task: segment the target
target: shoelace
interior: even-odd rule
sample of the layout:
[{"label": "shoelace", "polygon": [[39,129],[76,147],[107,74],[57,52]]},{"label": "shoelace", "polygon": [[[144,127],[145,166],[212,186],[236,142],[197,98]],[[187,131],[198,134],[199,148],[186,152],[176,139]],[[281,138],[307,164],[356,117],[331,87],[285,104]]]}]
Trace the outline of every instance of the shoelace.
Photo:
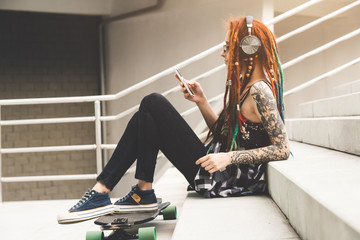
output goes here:
[{"label": "shoelace", "polygon": [[120,199],[115,202],[115,204],[119,203],[128,198],[135,192],[135,188],[132,188],[131,190],[127,195]]},{"label": "shoelace", "polygon": [[88,192],[87,190],[77,204],[76,204],[70,209],[74,209],[80,206],[85,203],[85,202],[89,200],[89,198],[95,193],[90,190],[88,190]]}]

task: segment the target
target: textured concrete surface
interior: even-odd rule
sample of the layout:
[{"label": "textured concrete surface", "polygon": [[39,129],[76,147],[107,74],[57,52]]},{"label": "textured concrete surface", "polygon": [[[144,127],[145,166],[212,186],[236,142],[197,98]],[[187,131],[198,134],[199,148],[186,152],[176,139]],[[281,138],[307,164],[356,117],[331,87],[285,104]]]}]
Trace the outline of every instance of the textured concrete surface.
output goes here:
[{"label": "textured concrete surface", "polygon": [[360,155],[360,116],[355,116],[353,117],[340,117],[308,118],[286,119],[286,126],[289,137],[292,140],[307,143],[354,154]]},{"label": "textured concrete surface", "polygon": [[190,240],[210,239],[214,240],[223,239],[239,239],[254,240],[271,239],[275,240],[286,239],[300,239],[288,222],[286,218],[269,196],[252,196],[228,198],[223,198],[205,199],[193,192],[188,194],[183,206],[182,214],[175,229],[172,240],[181,240],[185,239]]},{"label": "textured concrete surface", "polygon": [[[37,240],[41,239],[54,240],[64,239],[71,240],[76,240],[85,239],[86,231],[98,231],[99,227],[94,224],[92,220],[80,223],[69,225],[61,225],[57,224],[56,216],[58,212],[62,212],[67,210],[79,200],[75,199],[73,200],[32,201],[18,202],[6,202],[0,205],[0,227],[1,239],[18,239]],[[154,185],[157,196],[162,197],[164,201],[169,201],[178,208],[178,215],[181,215],[182,204],[186,196],[186,191],[187,183],[184,177],[174,168],[169,168],[161,179]],[[177,220],[164,221],[160,215],[157,219],[141,226],[155,226],[157,230],[157,234],[158,240],[169,240],[171,237],[176,224]],[[107,231],[104,235],[108,235],[111,231]],[[113,202],[118,199],[112,199]]]},{"label": "textured concrete surface", "polygon": [[315,101],[307,102],[308,103],[299,104],[300,109],[302,117],[324,117],[347,116],[360,116],[360,92],[356,92],[358,93],[354,93],[335,97],[327,98]]},{"label": "textured concrete surface", "polygon": [[360,92],[360,80],[356,80],[354,81],[353,81],[339,85],[333,88],[333,95],[342,95],[347,94]]},{"label": "textured concrete surface", "polygon": [[269,191],[274,200],[288,218],[291,224],[298,233],[302,239],[324,239],[328,240],[349,239],[353,240],[360,239],[360,209],[359,205],[360,199],[360,194],[358,184],[360,181],[360,157],[353,155],[310,145],[295,142],[291,142],[291,149],[295,157],[286,161],[272,162],[268,164]]}]

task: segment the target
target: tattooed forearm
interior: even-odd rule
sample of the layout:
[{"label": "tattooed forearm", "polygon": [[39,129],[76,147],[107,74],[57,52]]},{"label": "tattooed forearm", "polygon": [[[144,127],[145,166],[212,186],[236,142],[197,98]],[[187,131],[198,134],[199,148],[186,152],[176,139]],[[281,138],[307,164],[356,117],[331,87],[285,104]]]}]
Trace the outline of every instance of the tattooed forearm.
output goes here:
[{"label": "tattooed forearm", "polygon": [[265,147],[256,149],[241,151],[236,151],[232,152],[231,159],[231,163],[236,165],[243,164],[259,164],[277,160],[284,160],[288,158],[289,154],[285,151],[280,152],[272,145]]},{"label": "tattooed forearm", "polygon": [[289,143],[285,127],[279,114],[277,107],[276,102],[270,89],[264,82],[261,81],[255,84],[251,90],[251,94],[256,104],[257,109],[261,117],[261,121],[269,136],[272,145],[260,148],[250,150],[242,151],[238,151],[232,152],[231,159],[232,164],[258,164],[271,161],[278,160],[283,160],[288,158],[290,153],[289,147]]},{"label": "tattooed forearm", "polygon": [[255,163],[255,159],[253,155],[252,156],[250,152],[250,154],[245,152],[246,151],[240,152],[242,151],[235,151],[237,152],[233,152],[233,154],[231,156],[231,163],[234,164],[253,164]]}]

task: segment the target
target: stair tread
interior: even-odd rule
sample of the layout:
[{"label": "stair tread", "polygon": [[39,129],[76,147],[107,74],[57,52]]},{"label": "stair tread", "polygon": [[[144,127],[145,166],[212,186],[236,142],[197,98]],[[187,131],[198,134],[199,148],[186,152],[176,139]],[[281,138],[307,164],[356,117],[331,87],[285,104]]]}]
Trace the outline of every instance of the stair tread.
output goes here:
[{"label": "stair tread", "polygon": [[346,117],[327,117],[286,119],[286,127],[288,134],[290,140],[312,144],[353,154],[360,155],[360,116],[350,116]]},{"label": "stair tread", "polygon": [[200,196],[194,192],[188,194],[184,203],[182,212],[175,229],[172,240],[179,240],[188,239],[192,240],[205,239],[255,239],[259,240],[264,239],[286,239],[301,240],[288,222],[286,218],[269,196],[252,196],[224,198],[217,198],[207,199]]},{"label": "stair tread", "polygon": [[269,171],[275,169],[281,174],[290,182],[296,185],[301,189],[315,201],[322,205],[326,211],[330,211],[345,223],[358,232],[360,237],[360,223],[358,220],[360,217],[360,209],[358,205],[360,201],[360,193],[358,184],[360,181],[360,157],[355,155],[350,154],[297,142],[291,142],[291,148],[294,158],[288,161],[269,162]]}]

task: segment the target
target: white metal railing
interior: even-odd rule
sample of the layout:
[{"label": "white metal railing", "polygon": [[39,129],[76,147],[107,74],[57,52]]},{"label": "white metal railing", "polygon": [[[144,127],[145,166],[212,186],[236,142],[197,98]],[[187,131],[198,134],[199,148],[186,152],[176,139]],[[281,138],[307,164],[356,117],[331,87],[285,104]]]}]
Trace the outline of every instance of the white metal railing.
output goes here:
[{"label": "white metal railing", "polygon": [[58,118],[52,118],[38,119],[34,119],[14,120],[1,120],[0,123],[1,126],[8,126],[23,125],[42,124],[64,123],[86,122],[94,122],[96,117],[90,116],[87,117],[78,117]]},{"label": "white metal railing", "polygon": [[349,4],[348,5],[333,12],[322,17],[307,24],[277,38],[277,41],[278,43],[283,41],[298,34],[307,30],[323,22],[341,14],[355,7],[360,4],[360,0],[359,0]]},{"label": "white metal railing", "polygon": [[318,3],[324,1],[322,0],[312,0],[307,2],[306,2],[284,13],[277,16],[272,19],[271,19],[264,23],[269,26],[274,25],[274,24],[286,19],[308,8]]},{"label": "white metal railing", "polygon": [[358,28],[358,29],[347,34],[332,41],[306,53],[298,57],[287,62],[282,65],[283,69],[285,69],[295,64],[300,62],[309,57],[315,55],[328,49],[332,47],[337,44],[356,36],[360,34],[360,28]]},{"label": "white metal railing", "polygon": [[356,64],[360,62],[360,58],[357,58],[353,60],[327,72],[304,83],[288,91],[284,92],[284,96],[287,96],[294,93],[304,89],[325,78],[333,75],[344,70],[345,69]]},{"label": "white metal railing", "polygon": [[[101,122],[118,120],[127,115],[134,112],[138,109],[139,105],[137,105],[113,116],[102,116],[100,102],[116,100],[156,81],[163,77],[173,73],[173,67],[182,68],[211,54],[221,49],[224,43],[223,42],[188,59],[142,81],[126,89],[115,94],[95,96],[48,98],[18,99],[0,100],[0,119],[1,119],[1,106],[39,104],[48,104],[94,102],[95,116],[37,119],[12,120],[0,120],[0,133],[1,135],[1,126],[9,126],[39,124],[67,123],[76,122],[95,122],[95,144],[89,145],[56,146],[40,147],[16,148],[1,148],[1,140],[0,143],[0,203],[2,200],[2,182],[48,181],[53,180],[66,180],[95,179],[97,175],[93,174],[42,176],[14,177],[2,177],[1,160],[2,154],[38,152],[65,151],[96,150],[97,174],[101,173],[102,167],[101,151],[107,149],[114,149],[117,144],[102,144],[101,139],[102,133]],[[282,41],[307,30],[312,27],[328,19],[338,15],[360,4],[359,0],[336,11],[291,32],[277,39],[278,42]],[[359,33],[359,29],[307,53],[284,64],[282,68],[286,68],[324,50]],[[323,1],[324,0],[311,0],[280,15],[266,22],[267,25],[272,25],[298,13],[313,5]],[[286,96],[294,92],[299,91],[311,84],[359,62],[360,59],[356,59],[348,63],[316,78],[300,86],[285,93]],[[193,78],[195,80],[200,80],[226,68],[223,64]],[[188,115],[198,110],[196,106],[182,113],[182,117]],[[167,90],[163,94],[165,96],[179,90],[179,86]],[[209,102],[214,102],[224,97],[222,93],[209,100]],[[198,136],[203,139],[207,133],[205,132]]]},{"label": "white metal railing", "polygon": [[17,177],[7,177],[2,179],[2,182],[18,182],[37,181],[53,181],[54,179],[59,180],[79,180],[96,179],[97,175],[98,174],[81,174],[77,175],[63,175],[61,176],[57,175],[37,176]]}]

